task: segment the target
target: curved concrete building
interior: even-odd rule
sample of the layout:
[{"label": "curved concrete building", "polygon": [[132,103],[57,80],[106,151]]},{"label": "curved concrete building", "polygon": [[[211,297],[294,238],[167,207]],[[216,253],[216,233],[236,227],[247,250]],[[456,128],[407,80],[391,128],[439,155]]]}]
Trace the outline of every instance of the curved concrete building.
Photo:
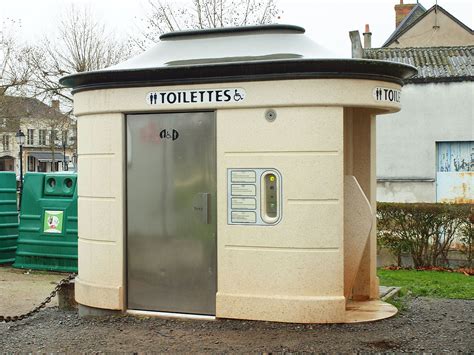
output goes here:
[{"label": "curved concrete building", "polygon": [[203,315],[213,317],[308,323],[349,322],[379,319],[395,314],[397,309],[378,300],[378,283],[376,275],[375,202],[375,115],[400,111],[400,91],[403,80],[417,72],[413,67],[389,62],[332,58],[306,35],[301,27],[283,25],[262,26],[167,33],[154,48],[117,66],[94,72],[80,73],[63,78],[61,84],[74,88],[74,111],[78,119],[79,273],[76,283],[76,299],[84,311],[97,312],[101,309],[123,312],[156,312],[162,315]]}]

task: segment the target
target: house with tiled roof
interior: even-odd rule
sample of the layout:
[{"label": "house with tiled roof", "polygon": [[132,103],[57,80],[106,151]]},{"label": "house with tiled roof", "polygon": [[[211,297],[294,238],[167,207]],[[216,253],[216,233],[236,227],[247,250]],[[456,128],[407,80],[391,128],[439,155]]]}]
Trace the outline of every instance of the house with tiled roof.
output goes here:
[{"label": "house with tiled roof", "polygon": [[395,5],[396,18],[395,23],[396,28],[382,46],[384,48],[397,48],[414,47],[463,46],[472,44],[474,40],[474,35],[473,30],[451,14],[442,7],[436,4],[427,10],[419,3],[413,4],[405,4],[400,0],[400,4]]},{"label": "house with tiled roof", "polygon": [[25,134],[25,142],[23,146],[22,155],[23,172],[45,172],[66,170],[68,164],[75,149],[75,123],[71,117],[60,112],[59,101],[53,99],[51,107],[34,98],[5,95],[5,91],[0,91],[0,171],[15,171],[19,174],[20,161],[19,157],[20,151],[15,136],[20,129]]},{"label": "house with tiled roof", "polygon": [[474,65],[473,61],[474,49],[474,45],[469,46],[432,47],[385,48],[372,48],[364,50],[364,58],[369,59],[399,62],[414,66],[418,69],[418,74],[404,82],[408,83],[438,83],[459,82],[472,81],[474,76]]},{"label": "house with tiled roof", "polygon": [[364,49],[359,38],[353,39],[353,57],[400,62],[415,66],[418,70],[418,74],[408,80],[402,90],[402,110],[398,113],[386,115],[377,121],[377,197],[378,201],[397,202],[457,202],[474,203],[474,39],[472,30],[440,6],[436,5],[427,10],[420,4],[402,4],[395,5],[396,29],[381,48],[370,48],[370,32],[366,28]]}]

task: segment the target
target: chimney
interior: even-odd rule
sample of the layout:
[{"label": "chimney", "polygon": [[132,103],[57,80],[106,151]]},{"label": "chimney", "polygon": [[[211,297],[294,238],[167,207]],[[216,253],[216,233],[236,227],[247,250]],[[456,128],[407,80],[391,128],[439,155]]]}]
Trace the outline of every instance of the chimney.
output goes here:
[{"label": "chimney", "polygon": [[395,5],[396,21],[396,27],[397,29],[399,25],[410,12],[416,5],[417,4],[405,4],[404,5],[403,0],[400,0],[400,4],[399,5]]},{"label": "chimney", "polygon": [[371,33],[369,28],[369,24],[366,24],[365,27],[365,32],[363,33],[364,39],[364,49],[370,49],[371,47],[371,39],[372,33]]},{"label": "chimney", "polygon": [[51,103],[51,107],[56,110],[59,111],[60,111],[59,102],[59,100],[55,99],[53,99]]},{"label": "chimney", "polygon": [[352,46],[352,58],[363,58],[363,50],[360,37],[359,31],[355,30],[356,31],[350,31],[349,34]]}]

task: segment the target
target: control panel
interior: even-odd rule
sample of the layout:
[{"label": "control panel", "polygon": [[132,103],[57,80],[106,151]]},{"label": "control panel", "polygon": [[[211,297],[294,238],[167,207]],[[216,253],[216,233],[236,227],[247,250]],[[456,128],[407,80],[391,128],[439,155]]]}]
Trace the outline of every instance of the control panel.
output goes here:
[{"label": "control panel", "polygon": [[282,180],[281,175],[276,169],[268,168],[261,168],[257,169],[228,169],[227,183],[228,191],[228,224],[251,225],[272,225],[276,224],[280,221],[282,212],[281,204],[282,186]]}]

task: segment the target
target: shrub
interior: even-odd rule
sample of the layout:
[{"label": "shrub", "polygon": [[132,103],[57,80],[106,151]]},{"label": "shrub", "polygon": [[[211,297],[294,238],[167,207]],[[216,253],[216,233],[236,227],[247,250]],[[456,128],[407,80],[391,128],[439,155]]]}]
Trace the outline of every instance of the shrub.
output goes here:
[{"label": "shrub", "polygon": [[470,226],[471,230],[468,234],[471,239],[472,248],[472,227],[469,219],[471,210],[471,205],[453,204],[421,203],[377,203],[377,232],[379,244],[388,248],[391,253],[396,256],[400,267],[401,265],[401,255],[404,251],[411,254],[415,268],[442,265],[448,265],[447,254],[456,236]]},{"label": "shrub", "polygon": [[471,207],[470,217],[468,222],[463,225],[460,230],[461,234],[460,243],[461,241],[461,251],[465,254],[466,258],[466,267],[471,268],[473,267],[474,249],[474,207]]}]

